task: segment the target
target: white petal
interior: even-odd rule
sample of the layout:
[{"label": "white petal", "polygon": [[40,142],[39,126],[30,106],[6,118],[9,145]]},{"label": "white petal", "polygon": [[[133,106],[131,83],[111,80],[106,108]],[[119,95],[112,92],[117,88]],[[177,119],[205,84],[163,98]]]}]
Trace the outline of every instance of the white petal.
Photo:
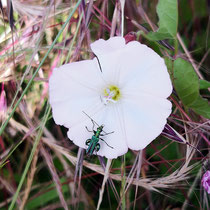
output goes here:
[{"label": "white petal", "polygon": [[122,37],[111,37],[110,39],[106,40],[100,39],[91,44],[91,48],[95,55],[98,57],[102,72],[103,77],[106,82],[106,83],[113,84],[117,84],[118,78],[119,80],[119,76],[120,75],[116,74],[116,69],[119,69],[120,62],[120,57],[123,50],[126,46],[125,43],[125,39]]},{"label": "white petal", "polygon": [[[99,56],[99,60],[102,71],[102,75],[105,83],[109,85],[117,85],[118,87],[119,75],[119,71],[121,63],[119,62],[121,57],[122,52],[120,51],[116,52],[114,52],[112,53],[106,54]],[[96,58],[95,59],[96,61]]]},{"label": "white petal", "polygon": [[[125,136],[125,132],[123,131],[122,122],[121,123],[116,108],[116,106],[106,106],[105,108],[96,114],[90,117],[100,125],[105,124],[104,131],[107,133],[114,131],[115,132],[101,137],[104,141],[100,140],[99,142],[100,146],[100,150],[97,153],[97,155],[104,156],[107,158],[111,158],[112,159],[122,155],[126,153],[128,149],[126,142]],[[84,127],[87,126],[89,130],[92,130],[92,123],[91,121],[87,116],[87,120],[69,129],[68,133],[68,137],[77,145],[83,148],[87,149],[87,147],[85,143],[87,139],[91,139],[93,133],[86,131],[88,130]],[[97,128],[97,124],[94,128],[96,130]],[[110,146],[114,148],[112,148],[108,147]]]},{"label": "white petal", "polygon": [[138,91],[139,92],[144,92],[153,95],[161,97],[166,98],[171,94],[172,90],[172,86],[170,78],[165,64],[163,59],[155,52],[147,46],[135,41],[130,42],[119,50],[104,54],[98,56],[99,60],[102,70],[103,77],[106,82],[113,85],[117,85],[123,91],[122,93],[126,94]]},{"label": "white petal", "polygon": [[102,87],[100,87],[104,85],[103,81],[101,77],[101,73],[98,67],[98,63],[94,60],[86,60],[65,65],[53,70],[53,73],[49,81],[49,93],[50,103],[52,107],[53,115],[54,119],[57,124],[63,125],[68,128],[81,121],[81,118],[84,118],[83,110],[93,109],[101,106],[100,99],[100,94]]},{"label": "white petal", "polygon": [[120,68],[120,73],[119,84],[126,92],[144,92],[153,95],[165,98],[171,94],[172,90],[172,86],[170,78],[165,64],[163,59],[155,52],[151,49],[146,46],[135,41],[132,41],[127,44],[124,50],[121,55]]},{"label": "white petal", "polygon": [[120,50],[125,47],[125,39],[122,37],[111,37],[110,39],[106,40],[100,39],[94,42],[90,45],[92,50],[96,56],[100,57],[100,56],[105,54],[114,52]]},{"label": "white petal", "polygon": [[135,94],[135,95],[123,99],[123,104],[125,123],[127,139],[127,144],[130,149],[137,150],[143,149],[161,133],[165,126],[167,117],[171,114],[171,104],[168,100],[156,97],[152,97],[145,94],[138,94],[140,95]]}]

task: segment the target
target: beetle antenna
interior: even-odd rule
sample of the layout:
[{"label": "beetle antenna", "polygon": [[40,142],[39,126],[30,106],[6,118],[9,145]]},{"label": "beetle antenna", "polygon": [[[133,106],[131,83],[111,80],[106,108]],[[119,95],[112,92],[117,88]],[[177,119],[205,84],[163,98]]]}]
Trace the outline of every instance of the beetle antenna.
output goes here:
[{"label": "beetle antenna", "polygon": [[86,112],[82,111],[87,117],[91,119],[91,121],[97,125],[98,126],[100,125],[92,119]]}]

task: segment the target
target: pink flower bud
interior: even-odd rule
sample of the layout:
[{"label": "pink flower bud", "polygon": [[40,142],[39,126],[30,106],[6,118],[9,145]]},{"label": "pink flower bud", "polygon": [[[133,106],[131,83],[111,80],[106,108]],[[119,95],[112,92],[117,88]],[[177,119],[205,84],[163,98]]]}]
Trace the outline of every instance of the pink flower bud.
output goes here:
[{"label": "pink flower bud", "polygon": [[136,37],[137,38],[135,33],[134,32],[130,32],[124,36],[126,44],[132,41],[136,41]]}]

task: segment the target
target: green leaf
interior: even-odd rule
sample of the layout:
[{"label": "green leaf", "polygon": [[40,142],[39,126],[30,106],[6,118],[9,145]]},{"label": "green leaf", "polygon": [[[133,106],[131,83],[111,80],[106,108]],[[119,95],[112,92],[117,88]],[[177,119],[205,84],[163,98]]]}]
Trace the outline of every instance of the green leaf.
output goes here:
[{"label": "green leaf", "polygon": [[208,119],[210,119],[210,106],[207,99],[204,99],[200,96],[199,96],[190,107],[191,108],[197,113]]},{"label": "green leaf", "polygon": [[[173,61],[168,57],[164,57],[164,60],[167,67],[168,71],[171,76],[172,77],[173,73]],[[171,78],[171,79],[172,79],[172,78]]]},{"label": "green leaf", "polygon": [[174,61],[174,73],[173,71],[174,80],[173,80],[175,88],[179,97],[185,106],[189,106],[198,98],[199,94],[199,83],[198,78],[191,64],[184,60],[180,58],[179,58]]},{"label": "green leaf", "polygon": [[[48,189],[47,186],[44,190],[46,191],[42,193],[40,193],[40,195],[29,201],[28,202],[26,206],[26,209],[30,210],[33,209],[40,209],[42,205],[43,206],[44,206],[48,205],[46,204],[53,200],[58,200],[59,202],[59,198],[58,195],[57,190],[56,190],[54,185],[50,185],[50,186]],[[67,191],[68,193],[68,185],[62,185],[62,191],[64,195]],[[48,190],[49,188],[49,192]]]},{"label": "green leaf", "polygon": [[210,88],[210,82],[209,82],[205,80],[199,80],[199,83],[200,89],[206,89]]},{"label": "green leaf", "polygon": [[147,37],[150,39],[155,41],[167,39],[174,39],[176,38],[178,22],[178,5],[177,0],[159,0],[159,2],[157,6],[157,12],[159,19],[159,24],[158,22],[159,28],[157,31],[158,32],[151,32],[147,34]]},{"label": "green leaf", "polygon": [[200,115],[201,115],[206,118],[210,118],[210,105],[209,105],[207,100],[202,98],[199,93],[199,80],[191,64],[188,62],[180,58],[179,58],[174,61],[173,82],[174,86],[179,97],[183,103],[187,108],[190,108],[195,112]]}]

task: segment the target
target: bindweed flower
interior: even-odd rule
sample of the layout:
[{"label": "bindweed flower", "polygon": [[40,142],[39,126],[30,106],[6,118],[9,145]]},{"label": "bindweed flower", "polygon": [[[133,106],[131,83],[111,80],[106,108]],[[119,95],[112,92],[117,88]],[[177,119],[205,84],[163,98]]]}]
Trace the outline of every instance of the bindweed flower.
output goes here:
[{"label": "bindweed flower", "polygon": [[202,185],[209,195],[210,193],[210,172],[208,169],[204,175],[203,175],[202,179],[201,183],[202,181]]},{"label": "bindweed flower", "polygon": [[[109,158],[115,158],[126,153],[129,148],[133,150],[139,150],[144,148],[162,132],[167,118],[171,112],[171,103],[166,99],[172,93],[172,87],[169,75],[164,61],[158,54],[148,47],[136,41],[132,41],[126,44],[124,38],[120,37],[113,37],[106,41],[100,39],[91,44],[91,49],[97,57],[91,60],[86,60],[63,65],[54,70],[49,82],[49,95],[54,119],[57,124],[62,125],[69,128],[67,135],[78,146],[87,149],[86,140],[91,139],[92,133],[87,131],[92,129],[96,130],[99,125],[104,125],[103,129],[106,133],[101,132],[101,138],[105,141],[99,140],[100,148],[95,154]],[[86,115],[89,115],[98,125],[93,125],[91,119]]]}]

